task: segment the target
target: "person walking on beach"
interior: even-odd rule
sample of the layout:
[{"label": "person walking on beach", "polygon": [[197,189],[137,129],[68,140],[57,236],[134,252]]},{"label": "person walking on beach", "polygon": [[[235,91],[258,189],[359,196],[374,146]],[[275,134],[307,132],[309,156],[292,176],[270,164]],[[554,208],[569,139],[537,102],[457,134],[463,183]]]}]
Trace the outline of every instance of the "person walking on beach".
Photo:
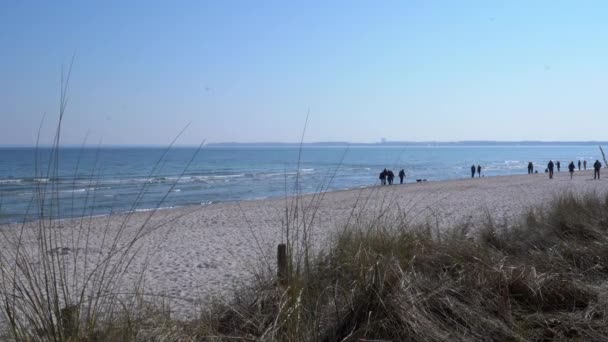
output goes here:
[{"label": "person walking on beach", "polygon": [[584,159],[583,164],[584,170],[586,170],[587,166],[587,161],[585,160]]},{"label": "person walking on beach", "polygon": [[551,179],[553,178],[554,168],[554,164],[552,160],[550,160],[548,164],[548,167],[547,167],[549,174],[549,179]]},{"label": "person walking on beach", "polygon": [[394,174],[392,170],[388,170],[387,175],[388,184],[391,185],[393,184],[394,176]]},{"label": "person walking on beach", "polygon": [[575,166],[573,161],[572,160],[568,166],[568,168],[570,175],[571,179],[573,178],[573,174],[575,169]]},{"label": "person walking on beach", "polygon": [[471,167],[471,177],[474,178],[475,176],[476,168],[474,164]]},{"label": "person walking on beach", "polygon": [[597,161],[593,164],[594,170],[594,179],[600,179],[600,171],[602,164],[598,161],[600,160],[595,160]]},{"label": "person walking on beach", "polygon": [[405,176],[405,173],[403,169],[401,170],[400,171],[398,175],[400,179],[400,184],[403,184]]},{"label": "person walking on beach", "polygon": [[578,169],[580,172],[581,168],[581,162],[582,161],[578,160]]},{"label": "person walking on beach", "polygon": [[381,185],[386,185],[387,170],[385,169],[380,173],[379,178],[381,181]]},{"label": "person walking on beach", "polygon": [[482,167],[479,165],[478,164],[477,169],[478,177],[481,177],[481,171]]},{"label": "person walking on beach", "polygon": [[534,163],[530,162],[528,164],[528,174],[533,174],[533,164]]},{"label": "person walking on beach", "polygon": [[557,161],[556,163],[557,171],[560,172],[560,168],[561,166],[560,161]]}]

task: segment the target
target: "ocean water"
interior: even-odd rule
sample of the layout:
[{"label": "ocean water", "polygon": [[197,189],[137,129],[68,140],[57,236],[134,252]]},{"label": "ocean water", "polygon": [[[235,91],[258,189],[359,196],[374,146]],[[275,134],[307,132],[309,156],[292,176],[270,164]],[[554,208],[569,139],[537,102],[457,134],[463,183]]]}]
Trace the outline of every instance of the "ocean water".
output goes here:
[{"label": "ocean water", "polygon": [[561,161],[564,173],[570,160],[588,160],[588,167],[602,155],[596,145],[558,146],[366,146],[342,147],[331,146],[280,147],[205,147],[197,152],[197,148],[122,148],[62,148],[56,156],[49,148],[0,148],[0,222],[9,222],[38,219],[43,212],[44,217],[61,218],[109,214],[114,213],[207,204],[221,202],[278,197],[294,194],[296,182],[301,193],[310,193],[322,190],[333,190],[357,188],[379,184],[378,174],[385,167],[397,172],[403,168],[406,172],[406,184],[422,178],[432,181],[470,177],[470,164],[482,165],[484,176],[527,174],[527,163],[531,160],[542,173],[549,159]]}]

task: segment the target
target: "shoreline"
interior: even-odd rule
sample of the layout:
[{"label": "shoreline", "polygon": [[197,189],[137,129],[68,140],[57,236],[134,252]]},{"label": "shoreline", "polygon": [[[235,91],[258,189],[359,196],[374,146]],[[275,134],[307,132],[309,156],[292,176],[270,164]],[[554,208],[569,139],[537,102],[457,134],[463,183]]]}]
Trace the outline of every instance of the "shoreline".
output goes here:
[{"label": "shoreline", "polygon": [[[133,214],[146,213],[152,211],[160,211],[185,210],[199,208],[197,209],[226,205],[236,205],[246,203],[266,202],[287,201],[294,198],[299,197],[303,199],[321,194],[326,195],[363,191],[379,188],[409,187],[414,185],[435,184],[439,183],[448,185],[455,182],[483,180],[490,179],[512,179],[515,177],[540,177],[544,176],[548,181],[548,173],[539,173],[535,174],[520,174],[500,175],[477,177],[471,178],[467,177],[441,180],[426,180],[422,182],[411,181],[410,183],[387,185],[383,186],[379,184],[332,190],[318,193],[310,192],[306,192],[299,195],[291,194],[278,197],[268,197],[238,200],[232,200],[194,204],[188,204],[179,206],[152,208],[142,208],[129,211],[106,214],[94,215],[94,217],[109,217]],[[574,175],[584,176],[588,175],[593,176],[593,169],[575,170]],[[60,219],[57,220],[71,220],[76,219],[87,218],[90,216],[77,216],[73,217]],[[555,171],[555,176],[568,174],[568,170],[559,172]],[[608,169],[605,170],[608,174]]]},{"label": "shoreline", "polygon": [[[204,206],[191,206],[162,210],[67,219],[50,223],[63,231],[68,232],[72,229],[86,229],[90,237],[87,247],[66,243],[67,257],[73,256],[73,250],[89,250],[90,256],[103,254],[104,235],[113,234],[123,227],[127,238],[144,225],[152,229],[142,242],[142,253],[134,258],[130,271],[125,274],[125,282],[137,279],[141,270],[146,270],[144,280],[146,293],[167,296],[179,317],[190,317],[201,303],[230,300],[234,289],[249,283],[264,262],[273,267],[277,244],[284,240],[285,211],[297,197],[291,197],[218,203]],[[461,224],[469,224],[474,228],[475,222],[486,219],[489,213],[497,223],[518,221],[528,209],[546,204],[557,195],[570,192],[580,194],[594,192],[598,195],[608,194],[608,178],[594,181],[592,171],[576,171],[571,181],[567,172],[556,173],[552,181],[546,173],[459,179],[386,186],[373,186],[362,188],[304,195],[297,198],[300,211],[315,210],[315,220],[311,227],[311,241],[315,250],[326,248],[336,234],[353,216],[366,218],[380,215],[403,215],[411,225],[423,224],[438,231]],[[40,220],[18,225],[34,230]],[[14,230],[4,229],[5,234]],[[14,226],[3,224],[3,228]]]},{"label": "shoreline", "polygon": [[[238,199],[222,201],[199,203],[201,204],[189,204],[152,208],[140,208],[129,211],[111,212],[113,213],[86,215],[76,215],[71,217],[57,218],[50,220],[62,222],[73,220],[80,220],[86,218],[108,218],[135,214],[164,211],[181,210],[185,210],[198,208],[200,209],[213,206],[242,203],[248,203],[262,201],[274,201],[291,199],[299,196],[303,198],[321,194],[313,192],[304,192],[299,195],[292,194],[280,196],[245,199]],[[423,182],[416,182],[415,180],[401,184],[395,183],[391,186],[387,185],[383,187],[390,187],[409,186],[423,184],[450,183],[471,180],[503,178],[507,178],[525,176],[532,176],[527,174],[518,174],[500,175],[477,177],[473,178],[467,177],[438,180],[427,180]],[[338,189],[322,192],[322,194],[328,195],[336,193],[359,191],[372,189],[383,186],[378,183],[377,184],[361,186],[350,188]],[[0,223],[0,228],[4,226],[10,226],[22,224],[30,224],[41,220],[36,218],[29,220],[23,220],[9,221]],[[592,174],[592,170],[580,170],[575,172],[575,176],[577,173],[586,172]],[[547,175],[547,173],[540,173],[531,175],[534,176]],[[564,171],[559,174],[564,174],[568,171]]]}]

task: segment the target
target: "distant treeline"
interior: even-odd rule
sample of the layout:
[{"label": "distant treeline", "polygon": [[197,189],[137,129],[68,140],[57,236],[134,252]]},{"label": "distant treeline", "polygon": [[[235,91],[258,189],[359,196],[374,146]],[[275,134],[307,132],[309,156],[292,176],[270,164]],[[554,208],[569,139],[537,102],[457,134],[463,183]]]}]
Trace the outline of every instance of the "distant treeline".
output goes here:
[{"label": "distant treeline", "polygon": [[[325,146],[329,147],[344,146],[380,147],[403,146],[503,146],[589,146],[608,145],[608,141],[474,141],[424,141],[420,142],[410,141],[388,141],[372,143],[331,142],[310,142],[306,143],[282,142],[260,142],[252,143],[232,142],[210,143],[205,144],[205,146],[212,147],[283,147],[316,146],[321,147]],[[166,148],[165,145],[113,145],[88,146],[84,148],[93,148]],[[48,149],[52,146],[44,145],[37,146],[25,145],[0,145],[0,149],[28,149],[35,148]],[[82,149],[83,145],[65,144],[60,148],[75,148]],[[194,145],[176,145],[175,148],[194,147],[198,147]]]},{"label": "distant treeline", "polygon": [[276,146],[283,146],[288,147],[304,145],[305,146],[374,146],[575,146],[598,145],[608,145],[608,142],[602,141],[457,141],[453,142],[447,141],[426,141],[422,142],[402,141],[383,141],[385,142],[369,143],[330,142],[294,143],[266,142],[252,143],[224,142],[226,143],[211,143],[206,145],[213,147],[237,147]]}]

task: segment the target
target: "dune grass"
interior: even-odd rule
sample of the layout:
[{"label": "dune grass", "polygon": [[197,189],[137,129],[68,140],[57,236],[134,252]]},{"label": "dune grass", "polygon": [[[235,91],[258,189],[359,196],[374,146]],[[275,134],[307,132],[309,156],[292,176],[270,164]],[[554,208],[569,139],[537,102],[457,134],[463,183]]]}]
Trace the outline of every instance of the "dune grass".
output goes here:
[{"label": "dune grass", "polygon": [[[153,330],[159,329],[158,323],[170,317],[161,297],[150,296],[144,293],[143,275],[151,257],[150,253],[143,255],[144,261],[136,271],[132,261],[146,250],[154,250],[154,242],[147,238],[163,229],[168,232],[167,225],[180,216],[164,220],[151,220],[201,149],[201,144],[163,198],[149,211],[140,223],[131,220],[135,210],[147,193],[148,186],[144,183],[133,202],[131,210],[112,225],[100,220],[93,226],[92,213],[88,213],[86,204],[80,214],[74,214],[74,200],[61,202],[59,196],[60,188],[61,134],[62,124],[68,103],[67,94],[72,65],[69,69],[62,73],[59,114],[48,160],[43,160],[36,148],[34,179],[40,179],[24,216],[24,222],[0,226],[0,339],[20,341],[110,341],[138,339],[150,324],[154,322]],[[169,152],[181,134],[183,129],[162,153],[150,171],[150,178],[159,172]],[[90,172],[89,186],[94,187],[101,174],[97,164]],[[60,208],[71,206],[72,219],[62,217]],[[92,231],[101,233],[102,239],[91,240]],[[86,193],[85,203],[96,201]],[[128,273],[135,275],[136,279],[125,279]],[[80,159],[73,174],[78,174]],[[38,135],[37,147],[40,139],[41,123]],[[27,222],[34,215],[37,221]],[[72,182],[72,190],[76,189],[76,183]]]},{"label": "dune grass", "polygon": [[231,305],[219,306],[200,319],[182,327],[183,338],[194,340],[337,341],[508,341],[561,340],[604,341],[608,335],[607,317],[608,301],[608,198],[590,194],[583,197],[564,195],[543,210],[532,208],[522,222],[508,227],[496,226],[491,219],[476,223],[474,233],[471,226],[457,226],[438,235],[425,226],[409,227],[400,219],[394,222],[369,222],[348,227],[338,235],[330,250],[310,261],[310,272],[292,272],[289,287],[278,287],[274,279],[267,279],[242,292]]},{"label": "dune grass", "polygon": [[[64,278],[50,269],[39,275],[17,278],[10,270],[28,271],[19,264],[3,268],[3,282],[10,280],[20,291],[5,293],[11,287],[4,284],[2,302],[4,319],[9,323],[4,338],[15,340],[92,341],[197,341],[201,340],[322,341],[541,341],[562,340],[603,341],[608,334],[607,316],[608,302],[608,196],[568,194],[558,198],[545,208],[531,208],[519,223],[499,226],[489,216],[485,221],[456,226],[439,233],[426,226],[410,226],[402,216],[355,220],[338,233],[328,249],[310,256],[291,252],[289,284],[281,287],[272,275],[265,273],[254,283],[238,292],[229,304],[216,304],[205,307],[201,316],[189,321],[172,320],[160,302],[146,301],[136,292],[120,297],[108,281],[97,280],[107,291],[88,295],[86,301],[66,302],[69,297],[60,294]],[[88,304],[91,300],[105,303],[92,307]],[[51,285],[52,292],[43,288]]]}]

